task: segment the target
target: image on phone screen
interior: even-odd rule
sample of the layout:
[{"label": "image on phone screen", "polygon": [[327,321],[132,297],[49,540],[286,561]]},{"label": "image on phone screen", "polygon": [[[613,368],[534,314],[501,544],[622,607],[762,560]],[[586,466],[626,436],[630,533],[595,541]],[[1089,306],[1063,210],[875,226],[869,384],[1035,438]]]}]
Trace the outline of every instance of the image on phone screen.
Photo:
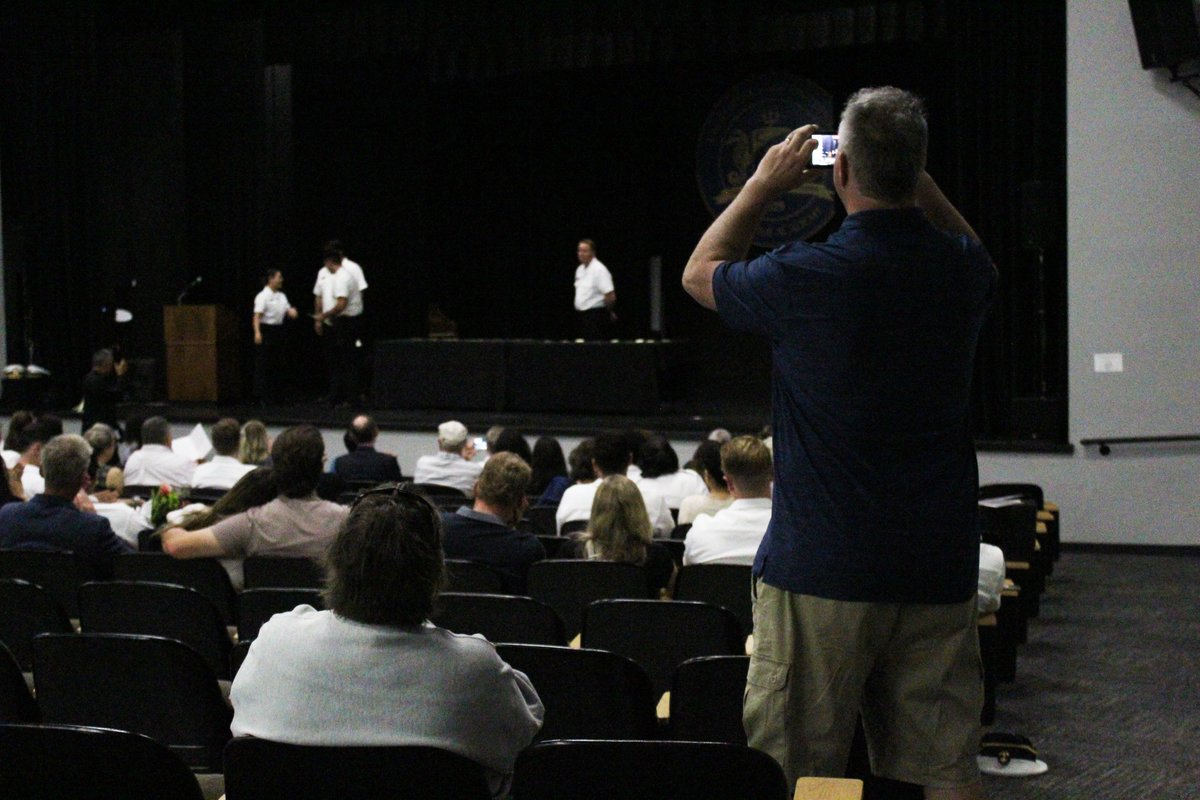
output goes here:
[{"label": "image on phone screen", "polygon": [[811,165],[815,167],[832,167],[836,158],[838,146],[838,136],[834,134],[815,134],[811,138],[817,142],[817,146],[812,153]]}]

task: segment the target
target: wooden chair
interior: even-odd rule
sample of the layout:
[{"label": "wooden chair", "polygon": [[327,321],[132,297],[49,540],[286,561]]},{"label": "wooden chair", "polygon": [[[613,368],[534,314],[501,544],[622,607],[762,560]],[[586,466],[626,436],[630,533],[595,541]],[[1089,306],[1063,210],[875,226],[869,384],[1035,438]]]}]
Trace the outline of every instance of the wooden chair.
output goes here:
[{"label": "wooden chair", "polygon": [[489,800],[492,796],[482,767],[464,756],[431,747],[405,746],[320,746],[285,744],[258,738],[240,737],[228,741],[224,755],[226,793],[229,799],[250,798],[257,800],[340,800],[345,797],[360,800]]}]

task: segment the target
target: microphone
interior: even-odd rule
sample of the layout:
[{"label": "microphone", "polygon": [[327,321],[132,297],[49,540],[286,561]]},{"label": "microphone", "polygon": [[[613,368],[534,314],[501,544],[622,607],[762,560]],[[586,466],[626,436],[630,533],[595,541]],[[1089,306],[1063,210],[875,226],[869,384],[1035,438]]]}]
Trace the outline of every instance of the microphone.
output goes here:
[{"label": "microphone", "polygon": [[177,298],[177,305],[181,305],[185,297],[191,289],[202,282],[202,275],[199,275],[189,283],[179,294]]}]

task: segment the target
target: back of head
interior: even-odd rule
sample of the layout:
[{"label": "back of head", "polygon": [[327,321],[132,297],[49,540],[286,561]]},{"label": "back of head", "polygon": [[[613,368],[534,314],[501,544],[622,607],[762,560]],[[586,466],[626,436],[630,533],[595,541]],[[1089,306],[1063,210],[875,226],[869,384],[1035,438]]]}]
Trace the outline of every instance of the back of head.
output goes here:
[{"label": "back of head", "polygon": [[384,625],[419,625],[429,616],[444,579],[441,517],[428,501],[412,493],[405,492],[394,496],[379,494],[366,495],[353,506],[347,519],[331,545],[327,559],[326,605],[338,615],[360,623]]},{"label": "back of head", "polygon": [[240,433],[238,456],[240,461],[245,464],[262,464],[269,456],[269,439],[266,426],[259,420],[250,420],[242,426]]},{"label": "back of head", "polygon": [[627,439],[620,434],[614,433],[603,433],[595,437],[593,448],[593,458],[597,467],[604,476],[616,474],[624,475],[630,463],[630,452],[628,446]]},{"label": "back of head", "polygon": [[335,263],[340,263],[344,257],[343,248],[341,242],[335,239],[331,239],[324,244],[322,250],[322,257],[323,261],[331,261]]},{"label": "back of head", "polygon": [[489,451],[494,451],[497,442],[499,437],[505,428],[501,425],[494,425],[489,427],[484,436]]},{"label": "back of head", "polygon": [[512,453],[518,456],[528,465],[532,459],[532,452],[527,441],[519,431],[511,428],[505,428],[498,434],[494,443],[489,442],[489,452],[493,455],[497,453]]},{"label": "back of head", "polygon": [[641,564],[645,561],[647,548],[654,533],[643,498],[636,485],[628,478],[620,474],[606,476],[597,488],[592,507],[586,535],[602,560]]},{"label": "back of head", "polygon": [[141,445],[169,445],[171,440],[171,433],[170,424],[163,416],[152,416],[144,421],[141,426]]},{"label": "back of head", "polygon": [[63,424],[61,418],[49,413],[39,415],[21,431],[20,439],[24,450],[35,444],[45,445],[52,439],[63,434]]},{"label": "back of head", "polygon": [[715,485],[723,488],[725,484],[725,474],[721,464],[721,453],[723,444],[714,440],[706,440],[697,447],[693,459],[704,471]]},{"label": "back of head", "polygon": [[373,445],[379,434],[379,428],[373,418],[367,415],[358,415],[352,422],[349,431],[350,436],[357,445]]},{"label": "back of head", "polygon": [[847,160],[861,192],[871,198],[889,204],[904,204],[912,200],[919,178],[925,167],[928,138],[928,129],[923,103],[916,95],[894,87],[863,88],[850,96],[843,110],[839,130],[839,147]]},{"label": "back of head", "polygon": [[103,371],[112,366],[114,358],[112,351],[105,348],[97,351],[92,355],[91,363],[93,370],[99,371]]},{"label": "back of head", "polygon": [[82,435],[92,449],[94,454],[99,454],[116,445],[116,437],[115,432],[109,425],[102,423],[96,423]]},{"label": "back of head", "polygon": [[238,421],[232,418],[223,418],[213,425],[211,432],[211,438],[214,451],[219,455],[226,456],[237,456],[240,442],[240,429]]},{"label": "back of head", "polygon": [[568,457],[569,469],[568,477],[575,482],[586,482],[594,480],[596,477],[593,466],[595,440],[589,438],[581,441],[570,453]]},{"label": "back of head", "polygon": [[773,474],[773,469],[771,452],[763,441],[753,436],[738,436],[722,446],[720,452],[721,465],[725,473],[737,486],[740,493],[763,496],[768,493]]},{"label": "back of head", "polygon": [[511,452],[504,452],[491,456],[485,463],[476,486],[476,497],[497,508],[511,511],[520,508],[529,487],[532,471],[528,464],[516,454]]},{"label": "back of head", "polygon": [[45,482],[47,492],[62,495],[74,495],[82,484],[84,475],[88,469],[92,450],[84,438],[73,434],[65,434],[52,437],[42,449],[41,462],[41,469]]},{"label": "back of head", "polygon": [[675,473],[679,468],[679,461],[676,453],[665,436],[653,435],[646,438],[642,444],[639,453],[638,462],[644,477],[652,478]]},{"label": "back of head", "polygon": [[565,476],[567,472],[566,463],[561,445],[554,437],[542,436],[537,439],[532,450],[530,463],[533,470],[532,484],[536,487],[545,488],[551,479],[557,476]]},{"label": "back of head", "polygon": [[10,419],[5,439],[5,447],[11,451],[21,452],[26,449],[24,434],[25,430],[34,422],[34,415],[29,410],[20,410],[13,413]]},{"label": "back of head", "polygon": [[465,445],[469,434],[466,426],[456,420],[449,420],[438,426],[438,444],[441,451],[451,453],[459,453]]},{"label": "back of head", "polygon": [[324,442],[318,429],[309,423],[285,429],[274,442],[271,453],[276,485],[280,494],[290,498],[303,498],[312,495],[318,484],[323,466]]}]

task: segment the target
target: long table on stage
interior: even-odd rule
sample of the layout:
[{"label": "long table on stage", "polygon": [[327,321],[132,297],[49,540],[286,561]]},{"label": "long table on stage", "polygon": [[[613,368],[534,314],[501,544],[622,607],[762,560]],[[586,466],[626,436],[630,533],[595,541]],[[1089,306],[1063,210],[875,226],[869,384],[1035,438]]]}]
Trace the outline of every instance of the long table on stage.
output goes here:
[{"label": "long table on stage", "polygon": [[680,382],[686,353],[682,342],[656,341],[581,342],[525,340],[449,340],[405,339],[377,341],[375,345],[373,390],[377,405],[390,408],[422,408],[544,412],[641,413],[654,412]]}]

